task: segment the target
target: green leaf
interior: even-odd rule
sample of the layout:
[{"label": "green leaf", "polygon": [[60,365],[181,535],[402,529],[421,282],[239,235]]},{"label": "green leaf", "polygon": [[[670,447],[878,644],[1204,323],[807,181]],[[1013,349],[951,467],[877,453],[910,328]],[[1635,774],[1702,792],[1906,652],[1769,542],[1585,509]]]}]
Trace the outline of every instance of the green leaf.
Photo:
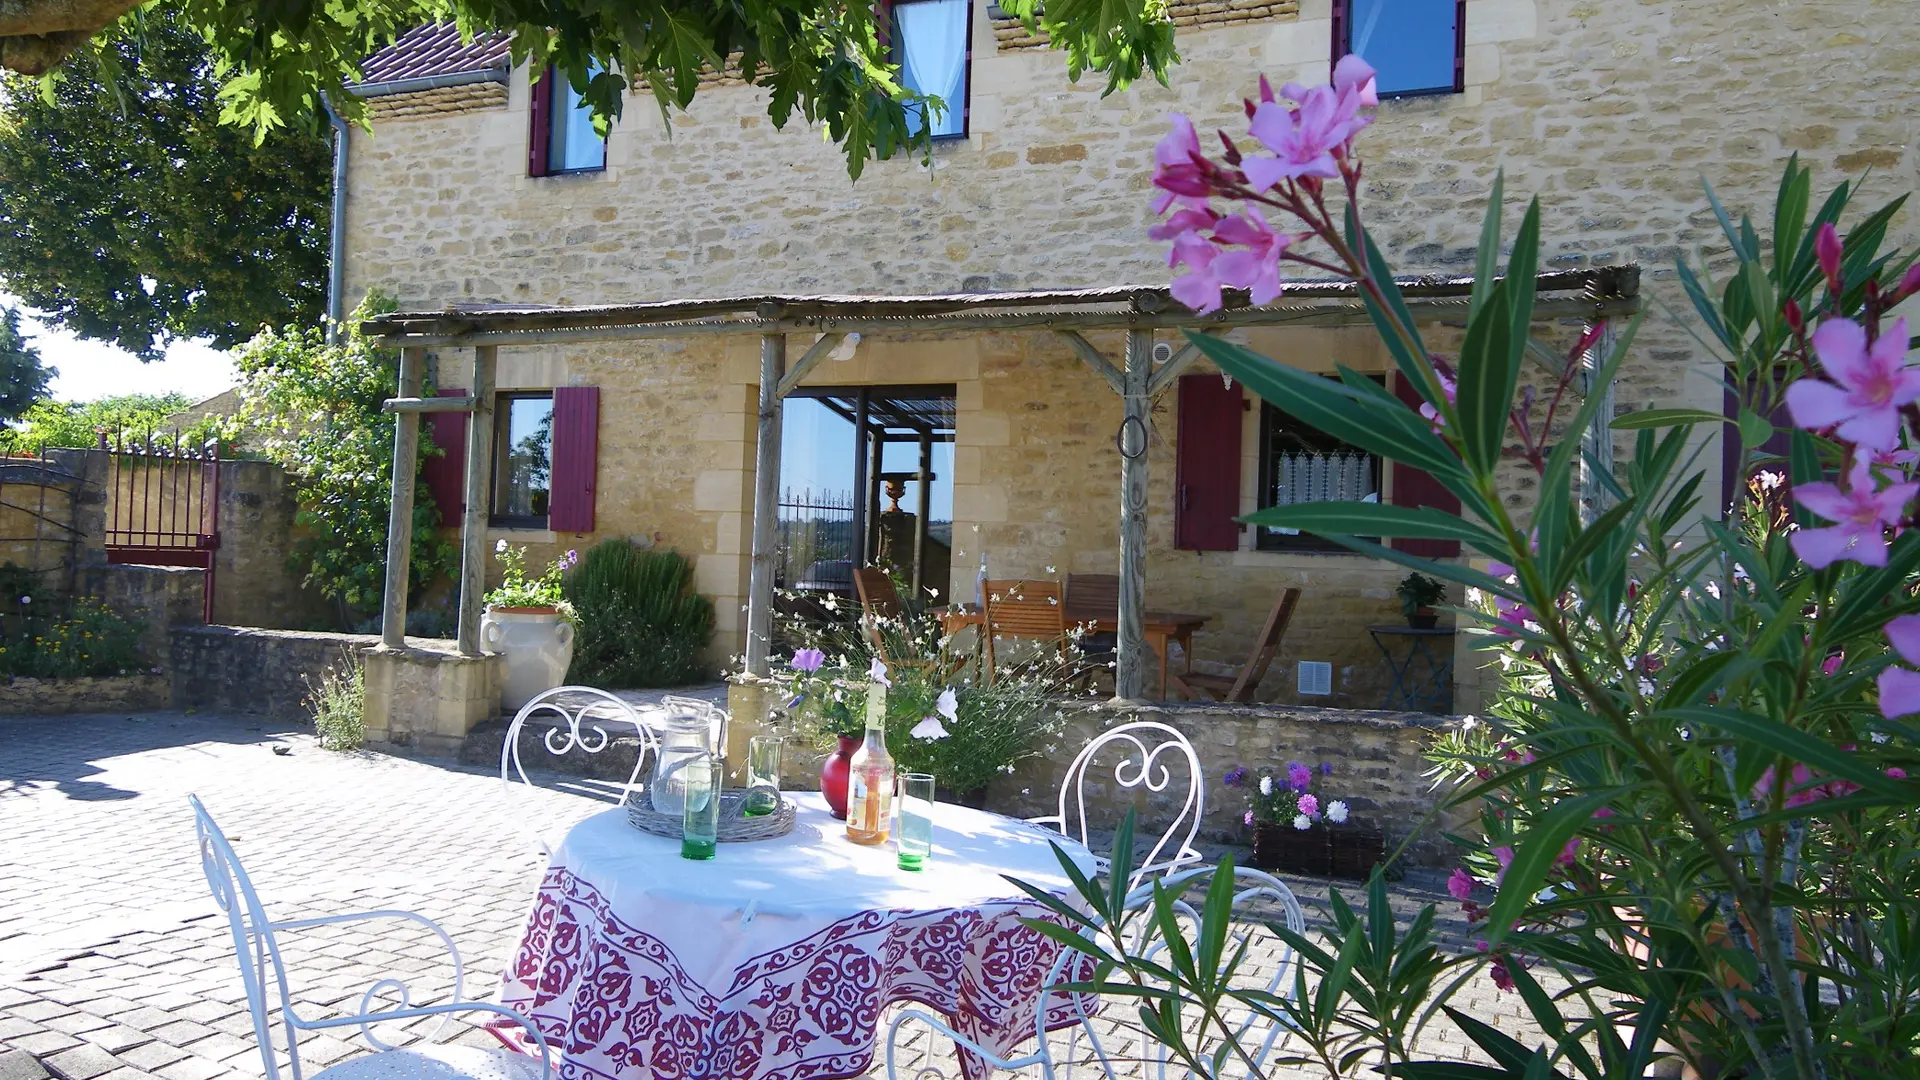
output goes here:
[{"label": "green leaf", "polygon": [[1660,408],[1635,412],[1615,418],[1610,427],[1622,431],[1652,429],[1707,423],[1717,424],[1724,423],[1726,418],[1722,415],[1705,410],[1689,408]]},{"label": "green leaf", "polygon": [[[1602,394],[1587,394],[1573,416],[1568,422],[1567,432],[1549,455],[1541,482],[1545,486],[1563,486],[1569,483],[1571,470],[1583,441],[1582,436],[1589,428],[1608,397]],[[1614,340],[1610,354],[1602,357],[1592,378],[1592,385],[1603,386],[1612,385],[1634,341],[1642,317],[1642,313],[1636,313]]]},{"label": "green leaf", "polygon": [[1364,287],[1361,292],[1377,330],[1393,356],[1399,369],[1416,386],[1423,388],[1423,397],[1435,391],[1429,372],[1426,348],[1421,338],[1418,327],[1400,291],[1390,266],[1360,222],[1356,208],[1350,205],[1344,219],[1348,245],[1363,258],[1369,277],[1385,302],[1385,307]]},{"label": "green leaf", "polygon": [[1512,312],[1506,288],[1496,292],[1478,318],[1469,323],[1459,360],[1456,411],[1462,428],[1458,436],[1465,457],[1478,476],[1490,474],[1497,463],[1506,432],[1512,400],[1510,385],[1517,376],[1517,362],[1510,359]]},{"label": "green leaf", "polygon": [[1498,170],[1489,194],[1476,254],[1474,277],[1469,310],[1469,322],[1478,314],[1497,287],[1496,276],[1496,261],[1499,253],[1503,202],[1504,168]]},{"label": "green leaf", "polygon": [[1738,421],[1739,431],[1743,447],[1748,448],[1756,448],[1761,446],[1773,436],[1775,429],[1771,421],[1744,405],[1740,409]]},{"label": "green leaf", "polygon": [[1533,309],[1537,291],[1537,278],[1540,243],[1541,213],[1539,201],[1537,197],[1530,200],[1510,256],[1505,279],[1505,288],[1509,293],[1511,320],[1505,371],[1507,375],[1504,402],[1512,402],[1525,345],[1530,335]]},{"label": "green leaf", "polygon": [[1667,720],[1677,720],[1717,728],[1740,739],[1754,743],[1795,763],[1804,764],[1816,772],[1850,781],[1877,794],[1892,797],[1915,797],[1920,791],[1920,784],[1910,784],[1889,778],[1870,760],[1858,754],[1845,751],[1822,739],[1765,716],[1726,707],[1694,706],[1660,710],[1655,716]]},{"label": "green leaf", "polygon": [[1334,533],[1385,537],[1459,540],[1498,554],[1505,550],[1498,536],[1453,514],[1430,507],[1407,507],[1376,503],[1348,502],[1312,502],[1270,507],[1244,516],[1236,520],[1259,526],[1297,529],[1319,535]]},{"label": "green leaf", "polygon": [[1569,840],[1591,821],[1595,811],[1611,802],[1620,792],[1605,791],[1562,799],[1549,810],[1535,818],[1528,829],[1516,839],[1514,858],[1507,868],[1498,894],[1488,916],[1487,941],[1497,945],[1512,932],[1514,923],[1541,888],[1549,871]]},{"label": "green leaf", "polygon": [[1476,1018],[1451,1006],[1445,1006],[1444,1010],[1465,1035],[1510,1073],[1523,1071],[1532,1055],[1523,1044]]}]

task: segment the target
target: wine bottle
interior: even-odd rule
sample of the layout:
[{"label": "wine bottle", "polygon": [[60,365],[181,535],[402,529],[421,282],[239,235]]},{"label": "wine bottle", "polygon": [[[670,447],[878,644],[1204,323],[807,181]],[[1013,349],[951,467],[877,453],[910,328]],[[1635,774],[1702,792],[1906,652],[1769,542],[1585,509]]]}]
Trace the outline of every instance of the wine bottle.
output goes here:
[{"label": "wine bottle", "polygon": [[887,841],[891,828],[895,765],[885,743],[886,687],[876,681],[868,687],[865,739],[852,757],[849,766],[847,834],[850,841],[863,845],[877,845]]}]

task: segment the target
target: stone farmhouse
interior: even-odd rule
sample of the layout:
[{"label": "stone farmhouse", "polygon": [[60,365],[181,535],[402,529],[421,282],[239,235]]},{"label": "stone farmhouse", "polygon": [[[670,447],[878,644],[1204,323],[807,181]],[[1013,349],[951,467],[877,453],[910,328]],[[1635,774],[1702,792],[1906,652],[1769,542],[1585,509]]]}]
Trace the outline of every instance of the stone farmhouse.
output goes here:
[{"label": "stone farmhouse", "polygon": [[[1256,79],[1325,81],[1331,57],[1352,48],[1376,63],[1388,98],[1365,136],[1368,221],[1402,274],[1465,274],[1490,182],[1504,168],[1513,229],[1529,192],[1544,202],[1543,271],[1641,266],[1646,318],[1614,397],[1616,410],[1722,403],[1711,360],[1685,326],[1672,263],[1721,244],[1700,183],[1708,178],[1728,206],[1766,217],[1787,154],[1815,165],[1820,187],[1869,171],[1866,203],[1920,186],[1907,74],[1920,69],[1920,45],[1901,31],[1902,0],[1624,0],[1174,0],[1181,54],[1168,88],[1148,82],[1107,98],[987,0],[895,0],[893,23],[909,81],[949,102],[930,160],[871,162],[857,183],[819,130],[771,127],[761,90],[718,76],[669,127],[648,95],[635,92],[603,141],[563,86],[508,67],[504,41],[461,42],[449,28],[422,28],[367,62],[359,92],[373,108],[373,131],[352,131],[344,177],[344,306],[377,289],[410,311],[458,304],[587,305],[777,294],[919,295],[1166,284],[1164,250],[1146,237],[1152,150],[1173,110],[1235,132]],[[995,579],[1115,572],[1121,403],[1062,336],[1043,327],[841,343],[787,402],[782,492],[785,586],[842,589],[849,563],[885,554],[943,597],[971,598],[982,563]],[[744,648],[761,342],[741,333],[501,349],[496,384],[492,536],[530,545],[535,559],[611,536],[674,547],[696,559],[699,584],[720,610],[716,661]],[[1302,603],[1260,696],[1280,702],[1375,707],[1387,674],[1366,626],[1400,621],[1397,566],[1235,524],[1233,517],[1278,500],[1332,496],[1421,501],[1421,479],[1342,449],[1196,363],[1164,387],[1150,410],[1146,606],[1208,617],[1192,642],[1196,668],[1233,669],[1282,587],[1299,586]],[[1365,325],[1235,329],[1235,339],[1311,371],[1341,363],[1386,377],[1392,364]],[[456,453],[428,481],[445,510],[461,501]],[[443,446],[460,446],[463,417],[427,417]],[[1541,336],[1564,345],[1580,333],[1578,317],[1542,324]],[[1094,348],[1118,357],[1122,333],[1087,331]],[[440,388],[462,387],[463,361],[438,365]],[[1911,212],[1897,222],[1893,243],[1918,240]],[[855,444],[856,417],[889,436]]]}]

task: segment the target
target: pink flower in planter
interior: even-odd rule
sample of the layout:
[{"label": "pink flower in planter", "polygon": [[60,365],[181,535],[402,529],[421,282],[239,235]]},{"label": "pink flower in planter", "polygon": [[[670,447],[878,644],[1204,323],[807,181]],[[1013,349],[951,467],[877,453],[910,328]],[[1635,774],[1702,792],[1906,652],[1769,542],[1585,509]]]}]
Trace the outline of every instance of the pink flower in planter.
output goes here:
[{"label": "pink flower in planter", "polygon": [[1295,791],[1304,792],[1310,786],[1312,779],[1312,771],[1302,763],[1297,761],[1288,762],[1287,771],[1289,784]]},{"label": "pink flower in planter", "polygon": [[1886,529],[1898,525],[1916,492],[1920,492],[1920,483],[1894,483],[1879,491],[1868,464],[1859,461],[1850,475],[1845,489],[1824,481],[1802,484],[1795,488],[1795,498],[1815,513],[1837,524],[1827,527],[1797,529],[1790,538],[1793,549],[1809,566],[1820,570],[1844,558],[1872,567],[1886,566],[1887,553]]},{"label": "pink flower in planter", "polygon": [[1471,875],[1463,868],[1456,867],[1447,881],[1447,888],[1450,895],[1456,900],[1464,902],[1470,897],[1475,887],[1475,882]]},{"label": "pink flower in planter", "polygon": [[1302,794],[1298,800],[1297,807],[1300,814],[1310,817],[1319,814],[1319,805],[1316,796],[1310,794]]},{"label": "pink flower in planter", "polygon": [[1247,810],[1243,817],[1243,825],[1250,827],[1254,825],[1254,815],[1252,810]]},{"label": "pink flower in planter", "polygon": [[1920,399],[1920,369],[1907,367],[1905,356],[1908,340],[1907,320],[1900,318],[1876,340],[1869,342],[1866,328],[1853,320],[1836,318],[1824,322],[1813,334],[1812,343],[1822,368],[1833,383],[1804,377],[1787,388],[1785,399],[1795,424],[1813,430],[1833,428],[1837,436],[1871,452],[1897,447],[1900,434],[1899,408]]}]

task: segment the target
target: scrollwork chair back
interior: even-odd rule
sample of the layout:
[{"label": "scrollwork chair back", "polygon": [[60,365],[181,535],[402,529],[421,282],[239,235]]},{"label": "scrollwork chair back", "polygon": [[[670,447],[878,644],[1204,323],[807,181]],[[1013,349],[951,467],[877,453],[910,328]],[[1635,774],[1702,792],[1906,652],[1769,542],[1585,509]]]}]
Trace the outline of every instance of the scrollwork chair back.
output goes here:
[{"label": "scrollwork chair back", "polygon": [[[474,1073],[496,1079],[533,1075],[530,1062],[521,1054],[461,1047],[438,1048],[438,1053],[396,1049],[377,1036],[373,1025],[441,1016],[429,1039],[438,1038],[455,1012],[480,1012],[523,1028],[528,1042],[540,1050],[539,1080],[551,1080],[551,1056],[544,1036],[526,1018],[506,1007],[464,999],[464,964],[451,937],[436,922],[414,912],[390,909],[282,921],[269,920],[251,881],[229,841],[196,795],[190,795],[202,868],[217,905],[228,922],[266,1080],[281,1080],[281,1069],[271,1039],[271,1017],[277,1011],[285,1038],[286,1068],[292,1080],[305,1080],[297,1039],[301,1032],[353,1026],[373,1049],[396,1055],[381,1060],[395,1067],[379,1070],[382,1077],[451,1080]],[[311,1020],[296,1011],[287,970],[278,943],[277,932],[378,919],[410,921],[431,931],[446,949],[452,965],[451,999],[438,1005],[414,1006],[405,980],[381,977],[365,990],[356,1014]],[[359,1072],[358,1058],[349,1060],[314,1073],[314,1080],[333,1074]],[[278,1006],[269,1005],[270,990]]]},{"label": "scrollwork chair back", "polygon": [[[608,691],[586,686],[563,686],[543,692],[527,702],[516,714],[507,731],[501,752],[500,775],[510,805],[520,802],[527,789],[538,788],[522,759],[522,731],[530,719],[550,716],[558,719],[542,733],[538,741],[547,754],[558,757],[572,753],[599,754],[615,744],[616,737],[624,737],[630,732],[637,741],[634,765],[625,781],[614,791],[612,801],[617,803],[641,787],[641,779],[650,759],[658,753],[658,736],[633,705]],[[536,814],[516,813],[517,819],[544,853],[552,852],[548,831],[538,828]]]},{"label": "scrollwork chair back", "polygon": [[1135,721],[1106,730],[1087,744],[1070,765],[1062,781],[1056,815],[1030,819],[1033,823],[1048,826],[1091,847],[1087,803],[1088,774],[1102,754],[1120,753],[1112,769],[1113,782],[1123,789],[1142,789],[1155,797],[1176,788],[1184,772],[1184,799],[1139,866],[1129,873],[1129,888],[1137,886],[1150,875],[1175,871],[1200,862],[1202,857],[1193,847],[1204,805],[1204,777],[1196,751],[1183,733],[1161,721]]},{"label": "scrollwork chair back", "polygon": [[[1070,994],[1054,989],[1084,977],[1085,958],[1063,949],[1052,964],[1034,1016],[1035,1031],[1042,1031],[1031,1054],[1003,1058],[958,1034],[941,1018],[916,1005],[899,1010],[889,1027],[886,1049],[887,1080],[958,1080],[959,1069],[949,1072],[944,1061],[932,1061],[932,1040],[915,1037],[914,1028],[923,1028],[975,1053],[994,1069],[1037,1071],[1042,1080],[1068,1080],[1090,1074],[1113,1080],[1200,1080],[1136,1022],[1135,998],[1100,1002],[1088,995]],[[1297,954],[1269,928],[1273,911],[1246,912],[1256,902],[1278,908],[1279,921],[1295,933],[1305,933],[1304,911],[1289,888],[1268,873],[1235,866],[1234,921],[1223,956],[1222,971],[1246,942],[1246,956],[1272,956],[1275,967],[1258,985],[1244,987],[1287,999],[1294,997]],[[1289,1028],[1269,1012],[1241,1011],[1244,1015],[1229,1014],[1234,1037],[1246,1055],[1230,1055],[1215,1080],[1265,1080],[1264,1065]],[[1126,935],[1126,952],[1165,969],[1166,940],[1150,930],[1155,882],[1149,881],[1131,890],[1124,906],[1134,914],[1134,931]],[[1177,896],[1192,887],[1204,890],[1218,866],[1198,866],[1156,880]],[[1190,954],[1197,954],[1198,912],[1183,898],[1172,901]],[[1206,1058],[1219,1046],[1220,1034],[1211,1027],[1191,1043]],[[904,1066],[909,1055],[918,1057],[917,1066]]]}]

